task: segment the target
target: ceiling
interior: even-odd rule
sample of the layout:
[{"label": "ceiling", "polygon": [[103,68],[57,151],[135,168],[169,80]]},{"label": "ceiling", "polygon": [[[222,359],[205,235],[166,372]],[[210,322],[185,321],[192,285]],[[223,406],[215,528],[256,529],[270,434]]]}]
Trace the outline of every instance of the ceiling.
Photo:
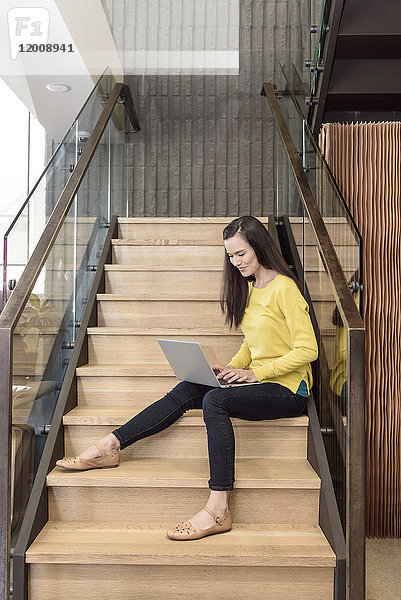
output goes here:
[{"label": "ceiling", "polygon": [[[39,9],[37,0],[24,0],[23,7],[15,0],[2,0],[0,8],[0,75],[8,85],[35,116],[55,142],[59,142],[69,128],[92,89],[94,84],[108,65],[118,81],[122,81],[123,71],[119,55],[100,0],[41,0]],[[52,83],[63,84],[69,88],[66,92],[51,92],[45,87]],[[20,52],[21,43],[25,50],[37,50],[30,52]]]}]

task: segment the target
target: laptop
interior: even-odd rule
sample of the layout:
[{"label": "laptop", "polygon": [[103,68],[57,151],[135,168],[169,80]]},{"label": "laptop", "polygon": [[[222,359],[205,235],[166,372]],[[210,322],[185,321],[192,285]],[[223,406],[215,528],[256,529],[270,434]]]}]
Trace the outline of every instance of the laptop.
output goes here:
[{"label": "laptop", "polygon": [[163,339],[157,339],[158,342],[177,378],[181,380],[196,383],[213,387],[225,388],[249,385],[255,385],[260,382],[250,383],[222,383],[218,380],[205,355],[199,343],[193,342]]}]

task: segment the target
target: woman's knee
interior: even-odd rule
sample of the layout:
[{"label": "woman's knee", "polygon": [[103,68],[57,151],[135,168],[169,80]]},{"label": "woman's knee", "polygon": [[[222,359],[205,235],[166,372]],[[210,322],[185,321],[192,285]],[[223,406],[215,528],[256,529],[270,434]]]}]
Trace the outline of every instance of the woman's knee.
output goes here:
[{"label": "woman's knee", "polygon": [[203,401],[203,409],[204,415],[211,411],[223,412],[227,412],[226,398],[224,391],[219,388],[214,388],[205,394]]},{"label": "woman's knee", "polygon": [[175,401],[174,402],[182,408],[183,412],[195,408],[200,408],[202,404],[202,399],[203,395],[201,390],[198,390],[199,386],[190,382],[182,381],[175,386],[171,391],[166,394]]}]

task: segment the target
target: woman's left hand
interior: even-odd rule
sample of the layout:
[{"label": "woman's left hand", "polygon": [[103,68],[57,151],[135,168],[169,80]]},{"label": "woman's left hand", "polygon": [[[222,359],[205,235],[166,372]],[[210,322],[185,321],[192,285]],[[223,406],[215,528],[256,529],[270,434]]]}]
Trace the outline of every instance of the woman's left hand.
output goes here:
[{"label": "woman's left hand", "polygon": [[239,383],[257,383],[258,381],[256,376],[252,370],[248,369],[237,369],[226,367],[225,371],[219,374],[218,378],[223,380],[228,383],[238,382]]}]

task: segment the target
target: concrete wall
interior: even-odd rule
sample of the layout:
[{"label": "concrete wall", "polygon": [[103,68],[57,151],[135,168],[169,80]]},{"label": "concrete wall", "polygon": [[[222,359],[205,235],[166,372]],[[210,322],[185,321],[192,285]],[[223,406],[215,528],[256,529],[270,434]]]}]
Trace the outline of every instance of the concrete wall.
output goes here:
[{"label": "concrete wall", "polygon": [[[239,75],[165,75],[131,74],[130,53],[138,47],[138,16],[135,11],[135,2],[131,0],[102,0],[117,46],[123,58],[126,81],[131,87],[143,131],[133,137],[131,183],[132,197],[131,215],[221,216],[243,214],[265,215],[272,211],[274,203],[274,162],[272,121],[266,100],[259,95],[264,81],[273,81],[282,86],[279,62],[295,61],[301,70],[308,51],[309,37],[303,25],[308,23],[307,2],[291,0],[240,0],[239,33]],[[147,4],[147,25],[152,27],[158,4],[150,0]],[[147,50],[161,48],[157,36],[147,35],[144,43]],[[185,11],[190,10],[191,2],[182,0],[181,22],[185,22]],[[165,32],[165,24],[160,22],[160,38]],[[176,4],[177,0],[164,0]],[[141,15],[141,28],[145,18]],[[196,22],[191,27],[196,31]]]}]

